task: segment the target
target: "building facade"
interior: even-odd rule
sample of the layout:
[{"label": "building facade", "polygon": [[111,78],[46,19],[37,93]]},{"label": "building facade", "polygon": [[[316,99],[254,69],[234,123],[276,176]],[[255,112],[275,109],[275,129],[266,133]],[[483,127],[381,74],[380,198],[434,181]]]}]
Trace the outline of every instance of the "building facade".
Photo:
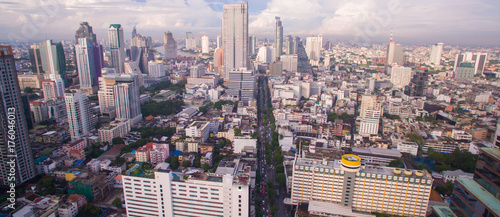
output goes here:
[{"label": "building facade", "polygon": [[229,80],[229,74],[232,70],[242,68],[247,68],[248,66],[249,45],[248,40],[248,3],[243,4],[225,4],[223,9],[222,32],[222,45],[224,50],[223,54],[224,70],[224,76],[225,80]]}]

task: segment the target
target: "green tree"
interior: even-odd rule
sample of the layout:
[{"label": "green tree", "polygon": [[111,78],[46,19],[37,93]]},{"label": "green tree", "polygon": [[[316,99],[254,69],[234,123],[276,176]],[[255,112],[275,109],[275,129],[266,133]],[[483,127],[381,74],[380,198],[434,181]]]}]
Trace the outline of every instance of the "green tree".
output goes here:
[{"label": "green tree", "polygon": [[29,93],[33,93],[33,89],[30,87],[25,87],[24,89],[24,93],[31,94]]},{"label": "green tree", "polygon": [[85,214],[93,216],[98,216],[102,213],[99,207],[98,207],[88,203],[84,205],[81,210],[82,210],[82,213]]},{"label": "green tree", "polygon": [[285,187],[286,185],[286,177],[284,173],[278,173],[277,177],[276,175],[276,180],[279,184],[280,186]]},{"label": "green tree", "polygon": [[284,173],[284,166],[281,164],[279,164],[277,165],[275,171],[276,169],[276,173]]},{"label": "green tree", "polygon": [[185,169],[186,168],[191,166],[191,162],[189,161],[183,161],[182,165]]},{"label": "green tree", "polygon": [[202,168],[204,171],[208,171],[210,168],[209,164],[205,163],[206,164],[203,164]]},{"label": "green tree", "polygon": [[390,162],[388,166],[390,167],[403,168],[404,168],[404,165],[403,158],[398,158]]},{"label": "green tree", "polygon": [[122,203],[121,198],[118,197],[114,199],[112,203],[112,205],[119,209],[123,208],[122,207]]},{"label": "green tree", "polygon": [[179,165],[179,161],[178,156],[174,156],[171,158],[170,165],[173,170],[177,169]]},{"label": "green tree", "polygon": [[125,144],[125,141],[120,137],[116,137],[112,139],[112,144],[114,145],[121,144]]},{"label": "green tree", "polygon": [[236,136],[243,136],[242,132],[241,134],[241,129],[237,128],[234,128],[235,137]]},{"label": "green tree", "polygon": [[201,166],[201,159],[199,156],[194,159],[193,167],[198,168],[202,167]]},{"label": "green tree", "polygon": [[279,209],[279,207],[275,205],[271,207],[271,211],[273,215],[275,215]]}]

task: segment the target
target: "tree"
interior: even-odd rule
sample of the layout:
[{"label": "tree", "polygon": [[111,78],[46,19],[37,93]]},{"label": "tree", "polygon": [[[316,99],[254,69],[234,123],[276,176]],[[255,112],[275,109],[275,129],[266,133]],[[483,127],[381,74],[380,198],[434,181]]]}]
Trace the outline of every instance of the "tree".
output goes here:
[{"label": "tree", "polygon": [[276,173],[284,173],[284,166],[281,164],[279,164],[277,165],[275,171],[276,169]]},{"label": "tree", "polygon": [[174,170],[178,168],[179,164],[178,156],[174,156],[171,158],[170,165],[173,170]]},{"label": "tree", "polygon": [[191,162],[189,161],[183,161],[182,165],[185,169],[186,168],[191,166]]},{"label": "tree", "polygon": [[114,145],[121,144],[125,144],[124,140],[120,137],[116,137],[112,139],[112,144]]},{"label": "tree", "polygon": [[390,162],[388,166],[390,167],[403,168],[404,168],[404,163],[402,158],[398,158]]},{"label": "tree", "polygon": [[196,157],[194,160],[193,167],[200,168],[201,166],[201,158],[200,157]]},{"label": "tree", "polygon": [[210,168],[209,164],[205,163],[206,164],[203,164],[202,168],[204,171],[208,171]]},{"label": "tree", "polygon": [[274,216],[279,209],[279,207],[275,205],[271,207],[271,211]]},{"label": "tree", "polygon": [[95,206],[91,204],[85,204],[82,208],[82,213],[85,214],[93,216],[98,216],[102,213],[99,207]]},{"label": "tree", "polygon": [[277,177],[276,175],[276,180],[280,185],[281,186],[283,187],[286,186],[286,177],[284,173],[278,173]]},{"label": "tree", "polygon": [[31,94],[29,93],[33,93],[33,89],[30,87],[25,87],[24,89],[24,93]]},{"label": "tree", "polygon": [[237,128],[234,128],[235,137],[236,136],[243,136],[241,132],[241,129]]},{"label": "tree", "polygon": [[123,208],[122,207],[122,203],[121,198],[118,197],[114,199],[112,203],[112,205],[119,209]]}]

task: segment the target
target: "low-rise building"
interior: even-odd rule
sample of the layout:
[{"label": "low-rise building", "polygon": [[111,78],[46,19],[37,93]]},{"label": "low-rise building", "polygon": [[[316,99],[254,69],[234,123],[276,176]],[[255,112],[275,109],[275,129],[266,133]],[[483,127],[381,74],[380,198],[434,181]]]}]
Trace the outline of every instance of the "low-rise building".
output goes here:
[{"label": "low-rise building", "polygon": [[130,121],[127,119],[119,119],[112,121],[109,125],[99,129],[98,131],[99,133],[99,138],[101,142],[106,142],[111,143],[113,138],[120,137],[125,137],[131,129]]}]

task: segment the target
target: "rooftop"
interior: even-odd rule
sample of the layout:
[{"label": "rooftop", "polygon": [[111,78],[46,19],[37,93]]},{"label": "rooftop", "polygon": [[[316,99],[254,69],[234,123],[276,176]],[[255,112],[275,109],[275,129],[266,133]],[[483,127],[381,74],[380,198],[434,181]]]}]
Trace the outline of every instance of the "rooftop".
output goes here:
[{"label": "rooftop", "polygon": [[484,204],[488,209],[492,211],[495,215],[500,216],[500,202],[498,199],[485,189],[472,179],[468,178],[457,178],[455,183],[458,183],[457,182],[461,185],[476,198]]},{"label": "rooftop", "polygon": [[439,217],[456,217],[456,216],[452,210],[447,206],[433,206],[432,208]]},{"label": "rooftop", "polygon": [[482,151],[490,155],[496,159],[496,160],[500,161],[500,149],[494,148],[481,148]]}]

